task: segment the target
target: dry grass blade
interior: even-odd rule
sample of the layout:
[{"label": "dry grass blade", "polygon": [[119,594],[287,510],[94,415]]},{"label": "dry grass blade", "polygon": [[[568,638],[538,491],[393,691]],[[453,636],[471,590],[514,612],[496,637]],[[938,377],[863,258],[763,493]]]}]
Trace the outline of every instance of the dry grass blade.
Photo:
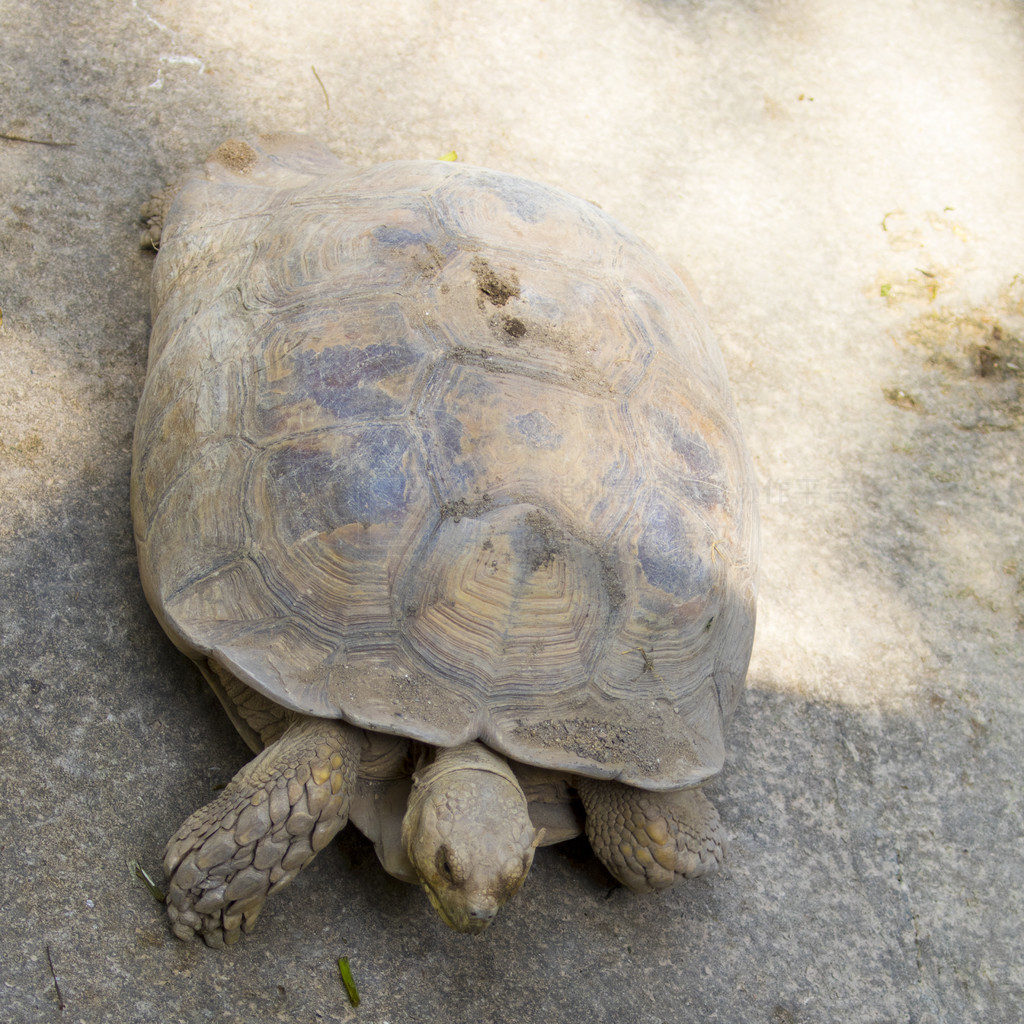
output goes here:
[{"label": "dry grass blade", "polygon": [[327,109],[330,107],[329,97],[326,88],[315,67],[311,65],[311,69],[313,74],[321,88],[324,96]]},{"label": "dry grass blade", "polygon": [[66,1007],[54,968],[50,947],[48,943],[45,948],[47,960],[58,1002],[58,1007],[59,1011],[63,1011]]},{"label": "dry grass blade", "polygon": [[131,860],[126,863],[129,870],[132,875],[142,881],[154,898],[161,903],[166,903],[166,898],[165,893],[155,884],[148,874],[141,866],[137,860]]},{"label": "dry grass blade", "polygon": [[76,143],[66,142],[62,142],[25,137],[8,133],[0,133],[0,139],[8,141],[61,148],[72,147]]}]

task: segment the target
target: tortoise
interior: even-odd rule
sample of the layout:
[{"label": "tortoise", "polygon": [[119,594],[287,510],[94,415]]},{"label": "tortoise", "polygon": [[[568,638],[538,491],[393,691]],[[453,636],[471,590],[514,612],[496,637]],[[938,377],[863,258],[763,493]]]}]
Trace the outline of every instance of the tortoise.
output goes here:
[{"label": "tortoise", "polygon": [[350,820],[372,840],[387,872],[422,886],[446,924],[479,934],[525,881],[537,847],[584,833],[614,878],[635,891],[655,890],[717,868],[725,849],[721,820],[700,787],[724,765],[724,729],[740,698],[754,634],[757,521],[753,480],[719,350],[692,292],[648,247],[593,203],[506,173],[444,161],[404,161],[353,169],[306,135],[279,134],[226,142],[174,192],[144,210],[156,248],[148,368],[134,439],[130,505],[147,601],[173,642],[196,663],[255,756],[211,803],[191,815],[167,844],[168,910],[175,935],[229,945],[253,927],[268,894],[285,886]]}]

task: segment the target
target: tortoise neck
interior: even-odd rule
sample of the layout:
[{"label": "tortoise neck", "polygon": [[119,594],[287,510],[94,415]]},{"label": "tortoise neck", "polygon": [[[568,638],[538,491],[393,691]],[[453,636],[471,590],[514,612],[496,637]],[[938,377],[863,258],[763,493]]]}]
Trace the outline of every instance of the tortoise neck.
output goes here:
[{"label": "tortoise neck", "polygon": [[421,788],[426,784],[436,785],[437,781],[443,777],[461,771],[483,771],[499,776],[519,788],[518,781],[506,760],[482,744],[476,741],[449,748],[439,749],[432,762],[419,768],[414,774],[414,788]]}]

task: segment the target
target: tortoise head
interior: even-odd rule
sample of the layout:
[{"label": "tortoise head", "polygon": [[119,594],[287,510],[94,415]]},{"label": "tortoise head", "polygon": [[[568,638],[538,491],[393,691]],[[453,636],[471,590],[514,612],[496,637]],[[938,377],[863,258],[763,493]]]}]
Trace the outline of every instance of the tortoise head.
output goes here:
[{"label": "tortoise head", "polygon": [[444,922],[457,931],[474,934],[484,931],[507,900],[521,887],[532,865],[534,852],[543,835],[530,822],[526,797],[507,763],[477,742],[441,751],[432,763],[416,773],[402,829],[402,844],[428,897]]}]

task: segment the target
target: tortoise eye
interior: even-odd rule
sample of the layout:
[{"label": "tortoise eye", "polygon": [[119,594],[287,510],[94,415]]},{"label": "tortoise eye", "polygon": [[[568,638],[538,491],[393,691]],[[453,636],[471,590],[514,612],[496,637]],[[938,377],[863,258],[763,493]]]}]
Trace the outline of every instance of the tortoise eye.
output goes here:
[{"label": "tortoise eye", "polygon": [[448,852],[447,847],[442,847],[437,851],[436,862],[437,870],[440,876],[446,881],[451,882],[455,881],[454,874]]}]

